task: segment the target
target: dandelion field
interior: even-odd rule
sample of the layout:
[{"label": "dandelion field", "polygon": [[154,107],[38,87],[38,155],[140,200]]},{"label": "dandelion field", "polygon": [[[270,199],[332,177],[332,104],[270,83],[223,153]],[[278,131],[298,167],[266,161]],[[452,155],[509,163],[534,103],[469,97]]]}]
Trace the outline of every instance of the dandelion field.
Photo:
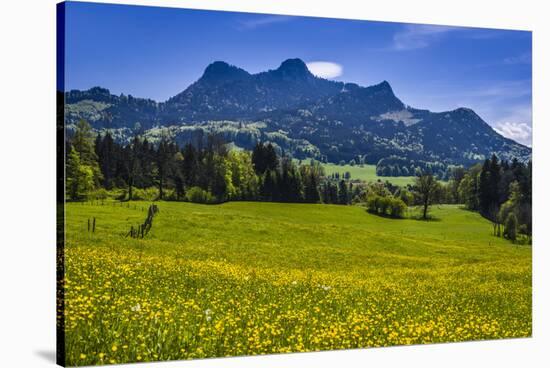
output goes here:
[{"label": "dandelion field", "polygon": [[[68,365],[87,365],[324,350],[531,336],[531,247],[517,245],[493,236],[491,224],[476,214],[451,205],[434,208],[435,221],[399,220],[377,217],[356,206],[235,202],[218,205],[204,205],[176,202],[158,202],[160,211],[149,234],[143,239],[124,237],[130,226],[144,220],[149,202],[117,203],[68,203],[66,209],[65,287],[66,349]],[[87,232],[87,220],[97,218],[96,232]]]}]

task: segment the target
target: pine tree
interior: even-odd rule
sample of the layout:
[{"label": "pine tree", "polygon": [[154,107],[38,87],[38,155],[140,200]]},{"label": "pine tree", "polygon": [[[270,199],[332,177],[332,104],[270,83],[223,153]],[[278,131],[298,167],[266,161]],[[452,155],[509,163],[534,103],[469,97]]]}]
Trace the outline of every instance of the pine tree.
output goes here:
[{"label": "pine tree", "polygon": [[338,192],[338,203],[341,204],[348,204],[349,200],[349,195],[348,188],[345,181],[341,180],[339,183]]},{"label": "pine tree", "polygon": [[197,152],[194,146],[188,143],[184,148],[183,153],[182,172],[184,179],[185,186],[190,188],[197,185],[198,158]]},{"label": "pine tree", "polygon": [[491,164],[489,160],[485,160],[479,175],[479,186],[478,197],[480,212],[485,215],[487,215],[491,206],[492,202],[492,195],[490,166]]}]

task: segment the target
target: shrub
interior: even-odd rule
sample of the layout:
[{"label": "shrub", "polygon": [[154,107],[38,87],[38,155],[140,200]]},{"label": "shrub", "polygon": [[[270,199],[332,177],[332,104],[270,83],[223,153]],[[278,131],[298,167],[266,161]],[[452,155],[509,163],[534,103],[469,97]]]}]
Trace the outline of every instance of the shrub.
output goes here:
[{"label": "shrub", "polygon": [[382,215],[386,215],[388,214],[388,210],[391,206],[391,202],[393,200],[389,197],[379,197],[378,205],[379,213]]},{"label": "shrub", "polygon": [[414,197],[412,193],[406,189],[405,188],[401,188],[399,192],[399,198],[407,205],[412,205],[414,201]]},{"label": "shrub", "polygon": [[404,216],[405,211],[407,207],[404,201],[399,198],[392,198],[390,204],[390,214],[392,217],[401,218]]},{"label": "shrub", "polygon": [[517,231],[518,223],[516,215],[512,212],[513,213],[509,213],[506,219],[504,232],[504,236],[509,239],[513,241],[515,241],[517,237]]},{"label": "shrub", "polygon": [[187,190],[186,197],[187,201],[195,203],[211,203],[215,202],[213,195],[209,192],[199,187],[192,187]]},{"label": "shrub", "polygon": [[88,195],[88,199],[97,200],[104,200],[108,198],[109,198],[109,193],[106,189],[102,188],[99,188],[92,192]]},{"label": "shrub", "polygon": [[172,189],[164,189],[163,192],[164,192],[163,199],[167,201],[175,201],[179,200],[177,195],[176,190]]},{"label": "shrub", "polygon": [[133,188],[132,193],[132,200],[138,200],[153,201],[158,199],[159,195],[159,193],[158,188],[154,187],[153,187],[143,189],[137,188]]},{"label": "shrub", "polygon": [[115,196],[115,199],[118,200],[122,201],[125,200],[128,194],[126,190],[124,189],[122,189],[119,193],[119,194]]},{"label": "shrub", "polygon": [[376,213],[378,212],[378,201],[380,197],[378,195],[374,194],[369,194],[366,201],[367,209],[369,212]]}]

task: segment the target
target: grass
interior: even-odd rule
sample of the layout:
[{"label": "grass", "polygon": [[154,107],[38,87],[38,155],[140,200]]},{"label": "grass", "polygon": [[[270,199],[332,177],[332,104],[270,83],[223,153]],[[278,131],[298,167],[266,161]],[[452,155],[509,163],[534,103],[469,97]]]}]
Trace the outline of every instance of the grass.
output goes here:
[{"label": "grass", "polygon": [[[531,336],[531,247],[513,245],[504,239],[493,237],[491,224],[477,214],[452,206],[441,206],[432,212],[439,221],[395,220],[368,214],[361,207],[349,206],[237,202],[215,205],[168,202],[157,202],[160,210],[146,239],[124,238],[130,227],[144,220],[148,202],[119,203],[107,202],[103,205],[71,203],[67,205],[66,248],[66,350],[68,365],[84,365],[321,350]],[[87,220],[97,218],[96,233],[87,232]]]},{"label": "grass", "polygon": [[352,166],[347,164],[345,165],[339,165],[331,163],[325,163],[321,165],[324,167],[326,175],[329,175],[334,173],[338,173],[342,176],[346,172],[350,172],[352,180],[357,179],[370,182],[381,180],[383,182],[388,181],[393,184],[399,186],[405,186],[408,184],[413,184],[414,176],[385,177],[379,176],[376,173],[376,165],[363,165],[363,167],[356,165]]}]

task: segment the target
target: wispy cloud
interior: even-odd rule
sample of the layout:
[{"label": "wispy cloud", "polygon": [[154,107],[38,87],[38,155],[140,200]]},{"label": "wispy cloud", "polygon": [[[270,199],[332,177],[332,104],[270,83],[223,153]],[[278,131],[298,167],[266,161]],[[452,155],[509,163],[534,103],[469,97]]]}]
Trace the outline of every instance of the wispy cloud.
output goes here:
[{"label": "wispy cloud", "polygon": [[335,78],[341,76],[343,73],[343,69],[342,65],[334,62],[324,61],[313,61],[306,64],[311,73],[319,77],[329,79]]},{"label": "wispy cloud", "polygon": [[438,41],[446,34],[461,29],[461,28],[454,27],[427,25],[406,25],[402,30],[394,34],[391,49],[397,51],[404,51],[425,48]]},{"label": "wispy cloud", "polygon": [[238,29],[243,30],[251,30],[256,29],[262,27],[269,26],[274,24],[287,22],[292,20],[294,18],[290,16],[276,15],[270,15],[268,16],[263,16],[248,20],[240,21],[238,25]]}]

